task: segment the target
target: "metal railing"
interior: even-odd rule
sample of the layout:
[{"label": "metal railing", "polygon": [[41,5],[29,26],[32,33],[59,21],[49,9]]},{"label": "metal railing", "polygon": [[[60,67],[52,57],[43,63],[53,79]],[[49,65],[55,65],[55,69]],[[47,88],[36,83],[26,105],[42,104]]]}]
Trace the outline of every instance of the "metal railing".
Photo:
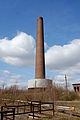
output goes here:
[{"label": "metal railing", "polygon": [[4,120],[5,117],[6,119],[7,120],[15,120],[15,108],[11,109],[13,110],[4,111],[0,111],[0,116],[1,116],[0,120]]},{"label": "metal railing", "polygon": [[31,116],[32,116],[34,117],[32,118],[37,117],[39,116],[34,114],[37,113],[41,114],[42,112],[49,111],[53,111],[53,117],[54,115],[54,103],[52,102],[48,102],[34,101],[30,101],[32,102],[27,102],[22,105],[23,104],[19,105],[21,104],[15,105],[7,105],[1,106],[1,112],[0,112],[2,117],[1,120],[3,120],[4,115],[9,116],[13,116],[14,118],[12,120],[16,119],[15,118],[15,115],[28,114]]}]

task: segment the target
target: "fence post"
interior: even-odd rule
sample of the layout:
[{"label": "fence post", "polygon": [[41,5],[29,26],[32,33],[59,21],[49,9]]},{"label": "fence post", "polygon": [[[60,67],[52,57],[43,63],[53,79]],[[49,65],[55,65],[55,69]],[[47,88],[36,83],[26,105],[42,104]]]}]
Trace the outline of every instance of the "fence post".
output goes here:
[{"label": "fence post", "polygon": [[13,120],[15,120],[15,108],[13,108]]},{"label": "fence post", "polygon": [[72,111],[70,109],[70,120],[72,117]]},{"label": "fence post", "polygon": [[1,113],[1,120],[3,120],[3,110]]},{"label": "fence post", "polygon": [[54,115],[54,102],[53,104],[53,117]]},{"label": "fence post", "polygon": [[40,114],[41,112],[41,100],[40,102]]},{"label": "fence post", "polygon": [[34,104],[33,106],[33,120],[34,118]]},{"label": "fence post", "polygon": [[3,106],[1,106],[1,120],[3,120]]},{"label": "fence post", "polygon": [[19,112],[19,103],[18,101],[17,112],[18,114]]},{"label": "fence post", "polygon": [[17,107],[17,115],[19,112],[19,107],[17,105],[16,109]]},{"label": "fence post", "polygon": [[3,111],[3,106],[1,106],[1,111]]},{"label": "fence post", "polygon": [[32,112],[32,102],[31,100],[30,108],[30,112]]}]

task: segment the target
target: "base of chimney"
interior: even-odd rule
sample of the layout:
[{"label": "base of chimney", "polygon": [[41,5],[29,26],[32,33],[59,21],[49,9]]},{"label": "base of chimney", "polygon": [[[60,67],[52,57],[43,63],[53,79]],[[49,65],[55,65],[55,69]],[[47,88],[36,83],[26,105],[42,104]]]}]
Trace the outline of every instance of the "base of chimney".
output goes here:
[{"label": "base of chimney", "polygon": [[34,79],[32,80],[28,80],[28,89],[29,89],[32,88],[30,89],[39,88],[45,88],[52,85],[52,80],[48,79]]}]

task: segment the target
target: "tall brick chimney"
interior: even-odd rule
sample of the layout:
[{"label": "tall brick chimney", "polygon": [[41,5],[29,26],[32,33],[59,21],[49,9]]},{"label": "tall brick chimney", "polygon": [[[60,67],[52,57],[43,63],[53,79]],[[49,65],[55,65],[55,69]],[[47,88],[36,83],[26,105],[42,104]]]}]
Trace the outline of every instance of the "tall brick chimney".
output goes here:
[{"label": "tall brick chimney", "polygon": [[49,86],[50,85],[52,85],[52,80],[48,79],[45,78],[45,63],[44,48],[44,37],[43,22],[43,18],[42,17],[38,17],[37,20],[37,32],[36,47],[36,57],[35,72],[35,79],[29,80],[28,81],[28,91],[29,89],[31,93],[31,90],[33,93],[33,90],[40,89],[40,90]]},{"label": "tall brick chimney", "polygon": [[43,23],[43,18],[42,17],[38,17],[37,20],[37,33],[36,46],[36,59],[35,72],[35,79],[45,79],[45,63],[44,50],[44,36]]}]

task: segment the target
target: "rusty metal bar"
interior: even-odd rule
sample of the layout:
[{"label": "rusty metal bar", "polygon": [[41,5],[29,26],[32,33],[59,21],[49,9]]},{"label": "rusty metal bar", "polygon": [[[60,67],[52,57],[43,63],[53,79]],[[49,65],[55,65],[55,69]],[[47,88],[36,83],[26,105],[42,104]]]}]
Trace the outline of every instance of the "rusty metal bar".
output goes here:
[{"label": "rusty metal bar", "polygon": [[[21,105],[7,106],[8,107],[4,106],[3,107],[2,105],[1,110],[4,110],[5,107],[9,109],[7,110],[15,108],[15,112],[12,113],[14,114],[8,114],[5,116],[12,116],[24,114],[32,113],[33,119],[35,115],[33,114],[36,113],[41,113],[43,110],[43,112],[46,111],[53,111],[53,117],[54,115],[54,103],[50,102],[46,102],[36,101],[33,101],[29,102],[26,106],[25,102],[23,105]],[[42,105],[43,106],[47,105],[45,104],[52,105],[51,109],[50,106],[48,106],[49,108],[42,109]],[[29,106],[30,107],[30,111],[26,111],[26,107]],[[18,111],[21,109],[18,109],[22,107],[24,107],[23,111],[22,112]],[[13,120],[16,118],[14,116],[14,119]],[[38,109],[37,110],[37,108],[38,108]]]},{"label": "rusty metal bar", "polygon": [[1,112],[1,120],[3,120],[3,112]]},{"label": "rusty metal bar", "polygon": [[15,120],[15,108],[13,108],[13,120]]},{"label": "rusty metal bar", "polygon": [[54,115],[54,102],[53,104],[53,117]]}]

